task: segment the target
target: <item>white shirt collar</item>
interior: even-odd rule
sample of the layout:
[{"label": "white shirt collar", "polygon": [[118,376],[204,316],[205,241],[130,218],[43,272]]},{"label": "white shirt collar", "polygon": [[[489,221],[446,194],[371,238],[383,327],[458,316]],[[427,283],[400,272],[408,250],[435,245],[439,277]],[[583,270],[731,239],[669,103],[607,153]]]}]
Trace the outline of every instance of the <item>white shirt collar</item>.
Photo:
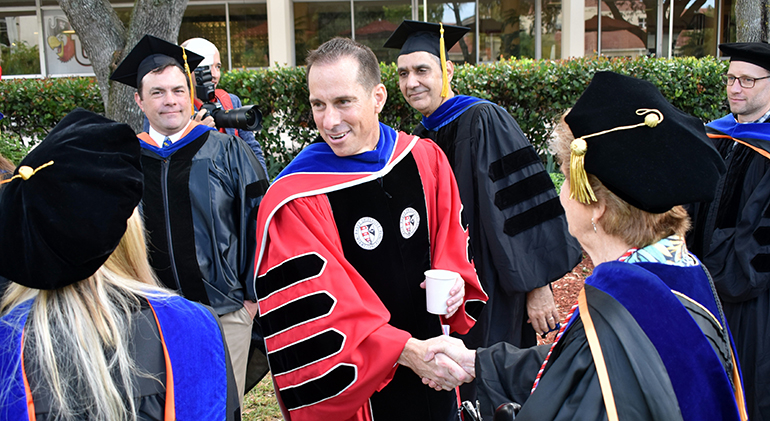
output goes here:
[{"label": "white shirt collar", "polygon": [[[148,133],[151,138],[155,141],[157,145],[162,145],[166,137],[166,136],[156,131],[151,125]],[[169,136],[168,136],[172,143],[174,143],[180,139],[185,131],[187,129],[191,122],[188,122],[182,130]]]}]

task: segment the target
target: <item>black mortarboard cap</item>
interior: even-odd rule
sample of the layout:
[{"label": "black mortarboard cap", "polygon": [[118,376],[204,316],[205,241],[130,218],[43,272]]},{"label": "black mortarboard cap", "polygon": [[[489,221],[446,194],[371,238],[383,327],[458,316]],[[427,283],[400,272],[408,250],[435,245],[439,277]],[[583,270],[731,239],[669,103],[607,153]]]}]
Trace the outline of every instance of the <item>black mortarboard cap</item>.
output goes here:
[{"label": "black mortarboard cap", "polygon": [[[564,119],[576,139],[572,145],[571,161],[580,154],[580,137],[583,141],[584,173],[593,174],[611,191],[631,205],[650,213],[663,213],[677,205],[713,200],[717,183],[725,170],[724,162],[705,133],[704,125],[700,120],[681,111],[668,102],[654,85],[649,82],[610,72],[597,72],[588,87]],[[576,177],[570,169],[570,185]]]},{"label": "black mortarboard cap", "polygon": [[[125,232],[128,219],[141,199],[143,188],[139,142],[131,127],[82,109],[76,109],[70,113],[23,159],[10,182],[1,186],[0,199],[0,276],[28,287],[38,289],[57,289],[85,279],[94,274],[116,248]],[[25,180],[20,174],[28,174]]]},{"label": "black mortarboard cap", "polygon": [[718,46],[723,55],[730,57],[730,61],[741,61],[750,63],[761,67],[770,70],[770,44],[762,42],[748,42],[744,43],[723,43]]},{"label": "black mortarboard cap", "polygon": [[204,59],[202,56],[159,38],[146,34],[136,45],[113,73],[109,79],[137,88],[141,80],[147,73],[164,65],[173,64],[180,66],[185,71],[185,57],[191,71]]},{"label": "black mortarboard cap", "polygon": [[[408,54],[419,51],[425,51],[434,55],[440,57],[440,49],[439,45],[441,25],[434,23],[408,20],[404,20],[399,26],[391,35],[384,45],[385,48],[393,48],[401,50],[399,55]],[[443,25],[445,46],[447,51],[461,39],[471,28],[448,25]]]}]

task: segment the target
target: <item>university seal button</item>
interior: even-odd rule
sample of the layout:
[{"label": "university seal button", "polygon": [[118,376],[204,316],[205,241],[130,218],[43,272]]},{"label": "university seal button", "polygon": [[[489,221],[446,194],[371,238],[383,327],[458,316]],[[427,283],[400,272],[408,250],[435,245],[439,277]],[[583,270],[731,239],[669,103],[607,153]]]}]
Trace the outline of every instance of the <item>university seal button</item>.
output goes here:
[{"label": "university seal button", "polygon": [[420,214],[414,209],[408,206],[402,213],[400,219],[400,230],[403,238],[408,239],[416,232],[419,226],[420,220]]},{"label": "university seal button", "polygon": [[356,222],[354,230],[354,237],[358,245],[365,250],[372,250],[378,246],[381,243],[383,235],[383,230],[381,224],[376,220],[370,217],[363,217]]}]

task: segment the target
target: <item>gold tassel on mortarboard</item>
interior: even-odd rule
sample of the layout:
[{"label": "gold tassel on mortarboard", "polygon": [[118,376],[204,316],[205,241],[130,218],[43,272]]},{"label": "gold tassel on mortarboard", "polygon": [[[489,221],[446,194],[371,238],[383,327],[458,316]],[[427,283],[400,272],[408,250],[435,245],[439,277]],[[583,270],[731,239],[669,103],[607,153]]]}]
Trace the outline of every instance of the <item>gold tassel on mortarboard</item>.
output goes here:
[{"label": "gold tassel on mortarboard", "polygon": [[187,60],[187,56],[185,48],[180,46],[182,50],[182,56],[183,56],[185,72],[189,80],[190,84],[191,108],[191,115],[195,115],[194,95],[195,85],[193,82],[192,75]]},{"label": "gold tassel on mortarboard", "polygon": [[442,70],[442,84],[441,97],[446,98],[449,94],[449,85],[446,58],[446,51],[445,47],[444,34],[443,23],[440,23],[440,46],[439,44],[441,66]]},{"label": "gold tassel on mortarboard", "polygon": [[633,125],[618,127],[587,135],[574,139],[570,145],[570,166],[569,170],[570,178],[570,199],[575,199],[584,204],[589,204],[597,201],[596,197],[590,185],[585,169],[585,155],[587,152],[587,144],[585,139],[616,131],[625,130],[643,126],[654,128],[663,121],[663,115],[658,109],[636,109],[636,115],[645,115],[644,122]]},{"label": "gold tassel on mortarboard", "polygon": [[589,204],[597,200],[588,180],[584,167],[585,154],[587,151],[587,142],[582,138],[575,138],[570,145],[570,185],[570,199],[577,199],[580,203]]},{"label": "gold tassel on mortarboard", "polygon": [[15,179],[20,178],[24,180],[27,180],[35,174],[40,170],[54,164],[54,161],[50,161],[34,169],[28,166],[21,166],[18,170],[18,174],[6,180],[0,181],[0,185],[7,183]]}]

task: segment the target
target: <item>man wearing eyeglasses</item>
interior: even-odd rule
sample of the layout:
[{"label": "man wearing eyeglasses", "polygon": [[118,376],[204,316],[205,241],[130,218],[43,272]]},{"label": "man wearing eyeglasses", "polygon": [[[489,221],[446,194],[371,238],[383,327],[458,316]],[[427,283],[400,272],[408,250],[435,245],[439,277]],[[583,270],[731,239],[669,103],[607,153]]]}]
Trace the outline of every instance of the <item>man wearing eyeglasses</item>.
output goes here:
[{"label": "man wearing eyeglasses", "polygon": [[730,56],[730,65],[724,79],[731,114],[707,124],[707,132],[724,159],[728,170],[720,184],[713,202],[694,205],[691,210],[694,228],[688,237],[689,249],[697,255],[710,271],[723,305],[724,314],[735,341],[736,352],[743,374],[749,420],[770,420],[770,361],[766,357],[770,344],[770,123],[770,44],[758,43],[723,43],[719,47],[724,56]]}]

